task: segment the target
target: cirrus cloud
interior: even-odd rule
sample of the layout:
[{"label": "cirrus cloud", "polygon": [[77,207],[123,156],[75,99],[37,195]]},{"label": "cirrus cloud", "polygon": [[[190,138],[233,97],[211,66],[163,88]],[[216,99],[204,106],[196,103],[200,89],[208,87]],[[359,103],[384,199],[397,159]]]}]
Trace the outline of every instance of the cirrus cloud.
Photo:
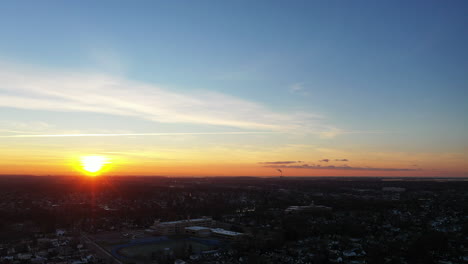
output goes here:
[{"label": "cirrus cloud", "polygon": [[89,112],[125,116],[129,116],[161,123],[176,123],[201,124],[267,131],[311,133],[321,134],[336,130],[333,126],[327,124],[321,116],[313,113],[305,112],[295,112],[291,113],[275,111],[259,103],[216,92],[206,91],[198,91],[176,92],[166,87],[129,80],[114,76],[92,73],[56,71],[10,65],[0,63],[0,107],[69,112]]},{"label": "cirrus cloud", "polygon": [[259,162],[259,164],[288,164],[301,163],[304,161],[276,161],[272,162]]},{"label": "cirrus cloud", "polygon": [[263,167],[272,168],[279,168],[286,169],[284,168],[293,169],[303,169],[324,170],[342,170],[363,171],[419,171],[423,169],[400,168],[390,168],[368,167],[353,167],[345,165],[343,166],[337,166],[329,165],[331,166],[312,165],[304,164],[302,165],[271,165],[265,166]]}]

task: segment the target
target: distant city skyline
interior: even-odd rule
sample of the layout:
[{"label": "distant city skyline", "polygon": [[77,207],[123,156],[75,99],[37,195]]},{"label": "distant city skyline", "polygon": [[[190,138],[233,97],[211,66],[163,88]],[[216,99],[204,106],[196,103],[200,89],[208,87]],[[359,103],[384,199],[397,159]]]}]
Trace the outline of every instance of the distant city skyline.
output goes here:
[{"label": "distant city skyline", "polygon": [[230,176],[280,176],[280,169],[285,176],[468,176],[468,66],[467,1],[411,1],[374,2],[370,1],[285,1],[200,1],[195,3],[138,1],[134,2],[94,1],[69,2],[61,1],[3,2],[0,15],[0,174],[82,175],[77,166],[84,156],[103,156],[108,164],[105,175]]}]

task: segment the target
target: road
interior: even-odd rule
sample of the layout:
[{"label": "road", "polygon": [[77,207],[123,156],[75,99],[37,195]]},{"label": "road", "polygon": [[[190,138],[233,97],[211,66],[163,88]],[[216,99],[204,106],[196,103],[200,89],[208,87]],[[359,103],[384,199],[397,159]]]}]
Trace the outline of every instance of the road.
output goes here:
[{"label": "road", "polygon": [[94,249],[102,256],[105,256],[102,258],[105,258],[111,262],[108,263],[117,264],[123,264],[122,262],[107,251],[102,247],[89,238],[86,234],[82,233],[81,235],[82,239],[88,245],[86,246],[90,246]]}]

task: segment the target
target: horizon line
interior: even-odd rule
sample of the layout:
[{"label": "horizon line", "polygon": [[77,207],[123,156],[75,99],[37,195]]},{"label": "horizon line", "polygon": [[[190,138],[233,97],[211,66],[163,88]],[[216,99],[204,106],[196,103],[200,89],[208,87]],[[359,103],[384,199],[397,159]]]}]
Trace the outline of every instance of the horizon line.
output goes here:
[{"label": "horizon line", "polygon": [[[187,175],[174,176],[166,175],[101,175],[96,178],[103,177],[153,177],[176,178],[214,178],[218,177],[231,178],[235,177],[238,178],[392,178],[396,179],[413,178],[420,178],[422,179],[427,178],[431,178],[436,179],[441,178],[452,179],[450,178],[464,179],[468,179],[468,176],[367,176],[363,175],[359,176],[339,175],[333,176],[315,176],[311,175],[307,176],[258,176],[250,175],[252,176],[240,175],[222,175],[214,176],[204,175],[206,176],[195,175],[191,176]],[[87,177],[86,175],[82,175],[72,174],[68,175],[62,174],[47,174],[43,175],[25,174],[0,174],[0,177],[14,176],[33,177]]]}]

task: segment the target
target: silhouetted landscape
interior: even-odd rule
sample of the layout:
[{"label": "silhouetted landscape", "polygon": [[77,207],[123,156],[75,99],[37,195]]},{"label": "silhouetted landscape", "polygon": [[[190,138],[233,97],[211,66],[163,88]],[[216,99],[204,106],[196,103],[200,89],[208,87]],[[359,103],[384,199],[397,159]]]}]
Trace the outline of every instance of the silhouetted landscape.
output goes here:
[{"label": "silhouetted landscape", "polygon": [[[164,177],[104,177],[91,180],[80,177],[1,176],[0,181],[0,239],[1,263],[111,263],[118,261],[125,263],[173,263],[176,259],[190,263],[462,263],[468,261],[467,235],[468,229],[468,178],[419,178],[323,177],[309,178],[207,177],[178,178]],[[241,235],[235,239],[210,235],[202,237],[220,242],[209,250],[197,252],[186,248],[164,252],[155,248],[150,253],[123,257],[112,250],[119,245],[146,239],[149,243],[158,244],[148,238],[164,235],[175,242],[198,235],[184,232],[161,234],[151,228],[157,219],[160,223],[202,218],[210,220],[210,228],[226,230]],[[101,251],[110,252],[109,256]],[[91,246],[95,242],[100,246]]]}]

